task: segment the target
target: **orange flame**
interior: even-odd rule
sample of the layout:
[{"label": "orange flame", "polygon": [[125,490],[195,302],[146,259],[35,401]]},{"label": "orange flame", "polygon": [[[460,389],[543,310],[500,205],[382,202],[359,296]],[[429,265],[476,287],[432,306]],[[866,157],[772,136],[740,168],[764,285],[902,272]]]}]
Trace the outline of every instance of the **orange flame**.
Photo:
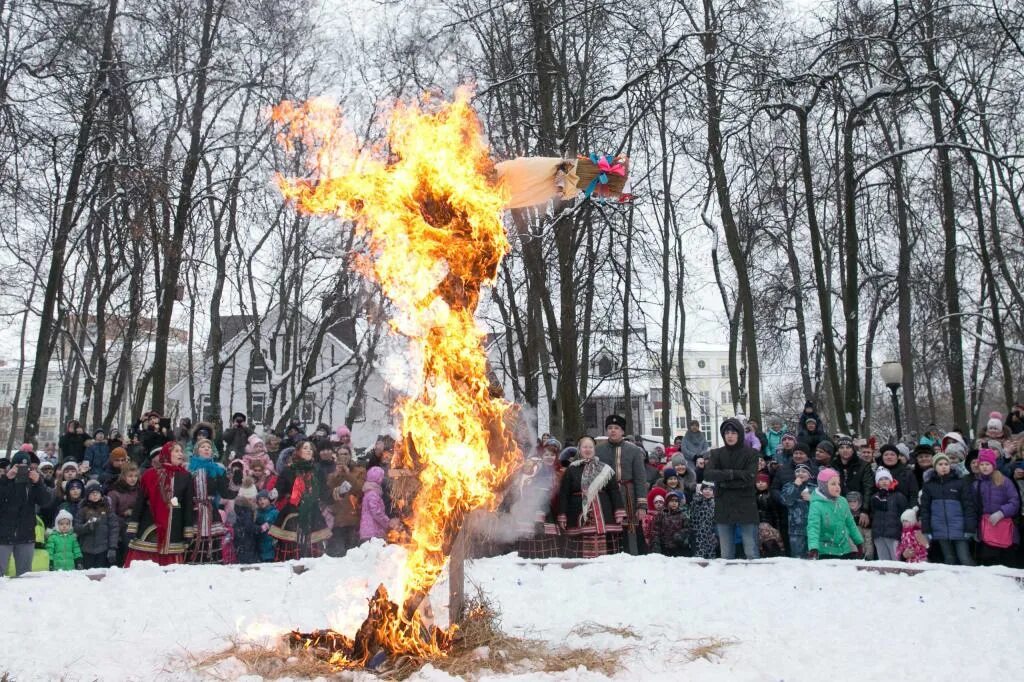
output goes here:
[{"label": "orange flame", "polygon": [[497,182],[480,122],[469,104],[470,91],[460,88],[453,102],[440,102],[424,96],[422,101],[395,105],[386,118],[386,141],[371,145],[351,132],[338,108],[322,99],[295,105],[286,101],[274,109],[272,119],[283,127],[278,140],[287,151],[306,153],[308,176],[275,178],[285,197],[302,213],[330,216],[353,222],[367,249],[356,260],[361,273],[378,283],[393,306],[392,329],[408,338],[416,363],[415,390],[398,404],[403,441],[400,456],[419,473],[420,488],[413,505],[408,558],[400,576],[401,596],[407,607],[428,592],[440,576],[456,534],[469,511],[496,505],[496,492],[507,479],[519,454],[505,421],[511,404],[492,396],[481,332],[474,317],[482,287],[493,283],[501,259],[509,248],[501,218],[507,195]]}]

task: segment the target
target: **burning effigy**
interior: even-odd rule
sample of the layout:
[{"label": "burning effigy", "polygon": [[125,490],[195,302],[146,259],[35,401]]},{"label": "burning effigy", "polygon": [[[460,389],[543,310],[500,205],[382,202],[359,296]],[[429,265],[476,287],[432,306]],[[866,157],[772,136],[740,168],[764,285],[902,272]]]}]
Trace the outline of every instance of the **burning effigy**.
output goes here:
[{"label": "burning effigy", "polygon": [[386,657],[414,656],[427,659],[445,657],[455,625],[443,630],[425,621],[420,607],[432,586],[438,581],[464,519],[474,509],[494,509],[501,489],[521,459],[511,428],[513,406],[493,391],[475,314],[482,288],[494,282],[499,264],[509,247],[501,217],[509,194],[498,178],[477,116],[469,105],[469,92],[461,90],[452,103],[430,99],[396,104],[386,117],[386,137],[374,144],[352,133],[338,107],[324,100],[279,104],[271,116],[280,129],[278,140],[287,152],[304,154],[307,172],[301,177],[277,176],[276,183],[288,201],[301,213],[349,221],[365,246],[354,258],[360,274],[378,284],[391,305],[390,328],[407,340],[413,368],[412,391],[395,406],[402,423],[393,466],[415,472],[418,478],[399,593],[390,595],[381,586],[370,602],[368,617],[353,638],[329,631],[291,634],[292,645],[323,650],[333,664],[344,667],[373,667]]}]

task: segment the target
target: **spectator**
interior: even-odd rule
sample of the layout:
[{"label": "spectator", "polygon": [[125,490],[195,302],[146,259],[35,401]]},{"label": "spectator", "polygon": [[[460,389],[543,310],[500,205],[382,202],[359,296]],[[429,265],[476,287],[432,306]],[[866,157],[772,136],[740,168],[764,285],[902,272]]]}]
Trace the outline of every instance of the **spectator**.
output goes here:
[{"label": "spectator", "polygon": [[906,497],[897,487],[893,490],[893,480],[891,472],[885,467],[879,467],[875,473],[875,489],[869,506],[873,541],[878,559],[888,561],[899,561],[898,545],[902,536],[902,527],[901,516],[910,506]]},{"label": "spectator", "polygon": [[331,489],[333,520],[332,536],[328,543],[328,555],[342,557],[359,544],[360,511],[362,502],[363,486],[366,479],[367,471],[364,465],[350,463],[352,455],[348,454],[344,463],[340,461],[334,474],[328,482]]},{"label": "spectator", "polygon": [[817,488],[812,495],[808,517],[807,536],[809,557],[813,559],[824,558],[858,558],[863,556],[863,538],[853,518],[846,498],[842,496],[838,473],[834,469],[827,468],[819,471],[817,479]]},{"label": "spectator", "polygon": [[224,431],[221,437],[221,441],[223,445],[222,451],[228,460],[243,457],[249,439],[254,433],[253,429],[247,425],[247,418],[245,413],[237,412],[232,415],[232,426]]},{"label": "spectator", "polygon": [[724,420],[720,430],[724,443],[723,447],[712,450],[705,468],[704,479],[716,484],[717,494],[715,519],[723,559],[735,559],[734,528],[739,526],[746,559],[755,559],[759,557],[758,545],[756,538],[758,519],[755,479],[758,468],[758,454],[741,442],[743,427],[736,417]]},{"label": "spectator", "polygon": [[901,538],[897,547],[897,554],[904,561],[910,563],[920,563],[927,562],[928,554],[928,540],[921,531],[921,526],[918,521],[916,512],[913,507],[903,512],[900,518],[902,526]]},{"label": "spectator", "polygon": [[698,457],[703,456],[710,450],[710,444],[700,428],[700,422],[696,420],[691,420],[688,430],[683,438],[681,449],[691,469],[695,468],[696,460]]},{"label": "spectator", "polygon": [[1024,434],[1024,404],[1016,403],[1011,409],[1005,421],[1005,426],[1009,429],[1011,436],[1015,436],[1019,434]]},{"label": "spectator", "polygon": [[[769,422],[769,427],[764,433],[765,440],[764,444],[763,453],[767,458],[776,459],[778,453],[782,448],[782,439],[786,432],[783,429],[782,421],[777,417],[772,417]],[[795,445],[795,438],[793,442]]]},{"label": "spectator", "polygon": [[1009,566],[1013,565],[1014,553],[1020,539],[1015,523],[1021,507],[1021,502],[1015,485],[996,469],[997,453],[991,449],[982,449],[977,456],[978,477],[974,485],[979,502],[979,528],[978,563],[985,565],[1001,564]]},{"label": "spectator", "polygon": [[108,493],[112,513],[118,522],[118,535],[117,554],[113,565],[123,566],[128,547],[127,532],[127,527],[136,506],[139,502],[140,489],[139,484],[139,469],[133,462],[128,462],[122,467],[121,472]]},{"label": "spectator", "polygon": [[689,552],[689,531],[688,514],[684,506],[683,494],[675,489],[667,493],[665,510],[657,516],[653,524],[652,539],[652,549],[653,553],[669,556],[687,556]]},{"label": "spectator", "polygon": [[138,440],[141,447],[141,451],[147,461],[162,449],[165,444],[173,438],[167,433],[167,429],[162,426],[160,413],[151,410],[140,421],[138,431]]},{"label": "spectator", "polygon": [[93,435],[92,444],[85,450],[84,461],[88,463],[91,474],[91,478],[96,479],[103,475],[108,467],[111,452],[106,440],[106,435],[104,429],[96,429]]},{"label": "spectator", "polygon": [[107,498],[103,495],[101,483],[91,480],[86,486],[85,498],[81,505],[75,518],[74,528],[81,550],[83,567],[87,569],[108,567],[116,561],[119,530],[118,520],[114,514]]},{"label": "spectator", "polygon": [[[854,491],[850,491],[845,496],[855,519],[858,519],[864,510],[864,497],[858,492]],[[874,559],[874,549],[872,533],[869,520],[867,526],[861,525],[861,533],[864,539],[863,547],[864,557],[867,561]]]},{"label": "spectator", "polygon": [[64,484],[64,497],[63,501],[60,505],[60,509],[68,512],[72,514],[73,518],[76,517],[81,503],[84,496],[84,482],[80,479],[74,479]]},{"label": "spectator", "polygon": [[694,555],[709,560],[716,557],[718,545],[718,536],[715,525],[715,487],[713,483],[708,482],[698,484],[697,493],[691,505],[690,513],[691,531],[691,545]]},{"label": "spectator", "polygon": [[195,534],[193,522],[194,508],[192,497],[192,479],[184,465],[185,457],[183,448],[174,440],[162,445],[153,467],[145,471],[140,478],[140,495],[127,529],[129,547],[124,566],[129,567],[133,561],[153,561],[161,565],[182,563],[187,547],[187,543]]},{"label": "spectator", "polygon": [[950,564],[975,565],[970,553],[968,541],[975,539],[978,522],[974,492],[963,476],[953,467],[949,455],[941,452],[933,457],[933,468],[924,474],[921,495],[920,517],[922,530],[929,538],[938,542],[943,556],[943,563]]},{"label": "spectator", "polygon": [[66,430],[59,440],[59,447],[61,462],[65,462],[72,461],[76,463],[82,463],[85,453],[85,442],[87,437],[80,423],[76,420],[72,420],[66,423]]},{"label": "spectator", "polygon": [[758,537],[761,557],[772,557],[781,555],[784,551],[784,544],[781,537],[779,517],[784,509],[775,499],[769,490],[770,478],[768,472],[759,472],[756,477],[755,484],[757,491],[757,503],[759,520],[758,527]]},{"label": "spectator", "polygon": [[910,469],[901,459],[901,454],[895,445],[888,444],[881,447],[877,462],[878,467],[885,467],[889,472],[896,489],[902,493],[906,499],[909,506],[916,506],[918,499],[919,489],[916,478]]},{"label": "spectator", "polygon": [[816,417],[809,417],[803,420],[803,428],[799,434],[798,440],[808,445],[814,452],[820,443],[827,440],[827,434],[822,431]]},{"label": "spectator", "polygon": [[362,499],[359,528],[359,537],[362,542],[375,538],[385,539],[390,524],[390,520],[386,512],[382,492],[382,483],[386,474],[383,469],[375,466],[368,469],[362,491]]},{"label": "spectator", "polygon": [[642,524],[643,533],[648,546],[651,547],[653,542],[654,523],[657,518],[665,509],[665,496],[668,492],[663,488],[655,486],[648,493],[648,508],[649,512]]},{"label": "spectator", "polygon": [[642,527],[642,520],[647,511],[647,482],[644,465],[645,451],[625,440],[626,419],[620,415],[614,414],[608,416],[605,421],[607,441],[596,447],[596,456],[615,472],[626,514],[624,522],[624,532],[622,537],[625,551],[633,555],[644,553]]},{"label": "spectator", "polygon": [[64,571],[81,570],[83,566],[83,554],[78,539],[72,528],[73,518],[69,512],[62,510],[57,514],[54,531],[48,537],[46,543],[47,553],[49,558],[51,571]]},{"label": "spectator", "polygon": [[330,493],[321,470],[316,464],[316,448],[309,440],[299,443],[286,468],[280,472],[277,482],[279,516],[268,532],[277,540],[276,560],[283,560],[319,556],[323,553],[325,541],[330,538],[331,534],[320,508],[321,503],[330,504],[331,500]]},{"label": "spectator", "polygon": [[109,460],[106,465],[96,479],[107,489],[119,476],[123,468],[127,465],[129,461],[127,451],[121,447],[111,448]]},{"label": "spectator", "polygon": [[815,405],[812,401],[808,400],[805,404],[804,408],[798,419],[798,431],[803,432],[807,430],[806,425],[807,421],[812,420],[816,422],[816,426],[821,427],[821,420],[816,411]]},{"label": "spectator", "polygon": [[796,463],[792,481],[784,484],[780,494],[777,498],[787,509],[788,520],[787,525],[789,544],[789,555],[794,558],[804,558],[807,554],[807,527],[811,496],[815,488],[812,478],[812,471],[807,463]]},{"label": "spectator", "polygon": [[924,474],[933,467],[933,459],[935,451],[933,445],[926,443],[922,441],[916,446],[914,451],[915,465],[913,471],[919,491],[922,487]]},{"label": "spectator", "polygon": [[[839,473],[842,493],[845,497],[851,492],[857,492],[863,500],[869,500],[873,487],[874,477],[870,466],[857,456],[852,438],[846,436],[841,436],[836,439],[836,454],[831,466]],[[866,509],[861,509],[855,518],[863,529],[869,524],[870,520]],[[870,506],[868,501],[864,506]]]},{"label": "spectator", "polygon": [[257,539],[257,550],[259,561],[264,562],[274,561],[275,547],[275,540],[268,532],[277,519],[279,513],[270,498],[268,491],[262,490],[257,493],[255,519],[259,532]]},{"label": "spectator", "polygon": [[31,570],[35,549],[36,508],[47,506],[51,500],[51,494],[38,471],[38,464],[33,464],[31,456],[25,452],[18,452],[11,458],[10,465],[0,477],[0,567],[6,569],[12,556],[15,563],[15,575],[20,576]]},{"label": "spectator", "polygon": [[258,492],[251,478],[245,478],[234,502],[234,520],[232,524],[234,550],[237,563],[242,564],[256,563],[260,560],[258,548],[260,529],[257,524],[254,506]]}]

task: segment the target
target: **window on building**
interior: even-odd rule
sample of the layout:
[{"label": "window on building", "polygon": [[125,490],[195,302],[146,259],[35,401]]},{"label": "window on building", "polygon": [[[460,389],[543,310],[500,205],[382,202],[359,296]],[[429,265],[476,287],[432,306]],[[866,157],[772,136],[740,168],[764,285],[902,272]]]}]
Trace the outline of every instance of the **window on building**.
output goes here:
[{"label": "window on building", "polygon": [[254,349],[250,356],[250,361],[248,379],[250,385],[254,385],[267,384],[269,377],[269,373],[262,353]]},{"label": "window on building", "polygon": [[0,384],[0,395],[6,395],[10,393],[10,384],[8,383],[3,383],[5,384]]},{"label": "window on building", "polygon": [[614,363],[611,358],[605,356],[600,359],[598,363],[598,369],[600,377],[606,377],[610,375],[614,372]]},{"label": "window on building", "polygon": [[699,417],[700,427],[708,441],[711,442],[711,426],[712,420],[710,395],[708,391],[701,391],[699,394],[698,404],[700,413]]},{"label": "window on building", "polygon": [[313,423],[316,419],[316,414],[315,397],[313,393],[308,393],[304,395],[302,402],[301,417],[301,421],[306,424]]},{"label": "window on building", "polygon": [[262,423],[264,420],[266,408],[266,393],[262,392],[254,392],[252,395],[252,400],[249,417],[251,423],[256,424]]},{"label": "window on building", "polygon": [[729,378],[729,366],[727,365],[722,365],[721,368],[721,376],[725,378]]},{"label": "window on building", "polygon": [[685,419],[685,415],[679,415],[674,418],[675,429],[686,429]]},{"label": "window on building", "polygon": [[597,405],[594,401],[589,401],[584,404],[583,412],[584,414],[584,421],[586,429],[596,429],[598,426],[598,412]]},{"label": "window on building", "polygon": [[661,410],[655,410],[653,424],[655,429],[660,429],[662,425],[662,414]]},{"label": "window on building", "polygon": [[721,394],[720,404],[727,406],[732,404],[731,391],[723,391]]}]

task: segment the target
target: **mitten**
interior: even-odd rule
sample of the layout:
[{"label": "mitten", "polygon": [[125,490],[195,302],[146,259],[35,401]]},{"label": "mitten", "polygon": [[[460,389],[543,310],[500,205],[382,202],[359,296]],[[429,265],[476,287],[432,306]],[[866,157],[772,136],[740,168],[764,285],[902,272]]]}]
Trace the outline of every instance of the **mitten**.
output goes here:
[{"label": "mitten", "polygon": [[813,549],[808,552],[808,558],[812,560],[816,560],[819,558],[819,554],[818,550],[814,549]]},{"label": "mitten", "polygon": [[270,527],[268,523],[263,523],[260,527],[261,532],[265,532],[264,533],[268,532],[269,528]]},{"label": "mitten", "polygon": [[998,524],[1004,517],[1004,515],[1001,511],[997,511],[989,516],[989,523],[994,526]]},{"label": "mitten", "polygon": [[335,490],[339,497],[344,495],[349,492],[352,488],[351,483],[347,481],[343,481]]}]

